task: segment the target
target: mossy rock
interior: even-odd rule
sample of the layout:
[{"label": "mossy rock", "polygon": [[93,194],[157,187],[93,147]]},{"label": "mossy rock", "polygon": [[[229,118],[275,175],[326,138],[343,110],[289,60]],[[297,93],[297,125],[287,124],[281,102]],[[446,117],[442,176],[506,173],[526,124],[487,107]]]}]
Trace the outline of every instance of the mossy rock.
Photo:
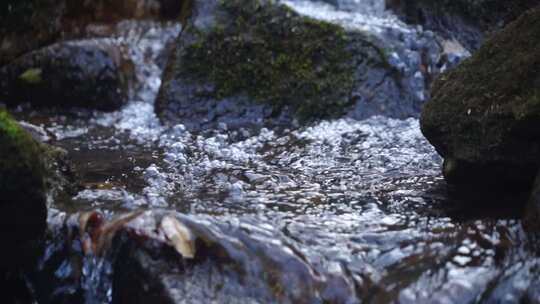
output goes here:
[{"label": "mossy rock", "polygon": [[130,82],[134,74],[130,60],[125,60],[117,46],[96,40],[83,40],[77,41],[62,42],[25,54],[0,69],[0,101],[10,106],[16,106],[23,103],[30,103],[35,106],[48,107],[70,108],[77,107],[108,111],[118,109],[127,101]]},{"label": "mossy rock", "polygon": [[[385,65],[385,55],[365,33],[349,33],[340,26],[302,16],[285,6],[274,1],[256,0],[204,1],[194,1],[191,13],[185,13],[187,22],[176,44],[176,49],[165,72],[164,79],[157,101],[156,110],[162,120],[176,122],[197,117],[202,120],[215,121],[225,112],[238,112],[238,116],[260,114],[266,118],[283,114],[284,109],[290,110],[291,114],[303,121],[342,115],[353,102],[351,94],[356,84],[363,75],[358,75],[358,65],[369,63],[381,67]],[[218,114],[207,114],[214,111]]]},{"label": "mossy rock", "polygon": [[0,232],[3,242],[3,249],[1,255],[0,269],[13,268],[25,262],[28,255],[33,253],[28,251],[40,238],[46,227],[46,218],[47,214],[46,201],[47,188],[46,183],[47,173],[45,161],[43,157],[45,147],[36,141],[13,120],[5,110],[0,109],[0,221],[1,225]]},{"label": "mossy rock", "polygon": [[528,12],[486,42],[477,53],[453,70],[443,75],[433,84],[431,101],[425,104],[421,119],[422,132],[445,159],[444,173],[449,183],[474,187],[481,185],[500,186],[507,191],[513,188],[526,189],[531,186],[540,165],[540,88],[540,54],[538,47],[540,43],[540,8]]}]

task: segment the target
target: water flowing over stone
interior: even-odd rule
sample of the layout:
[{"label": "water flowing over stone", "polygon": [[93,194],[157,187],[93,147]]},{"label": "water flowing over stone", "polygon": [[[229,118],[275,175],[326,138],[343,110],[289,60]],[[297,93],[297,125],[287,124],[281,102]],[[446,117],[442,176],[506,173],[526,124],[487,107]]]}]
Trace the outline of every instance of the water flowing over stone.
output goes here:
[{"label": "water flowing over stone", "polygon": [[[410,100],[392,99],[383,107],[376,100],[371,107],[361,100],[345,117],[277,128],[232,128],[225,122],[204,130],[191,130],[182,123],[163,126],[154,113],[153,104],[159,88],[164,56],[181,27],[176,24],[128,22],[120,24],[115,37],[107,38],[124,45],[135,66],[134,93],[124,108],[112,113],[80,113],[76,116],[49,115],[45,120],[39,113],[17,113],[28,121],[41,125],[52,134],[50,141],[69,150],[86,188],[72,198],[56,201],[49,215],[50,232],[38,268],[29,278],[43,303],[65,302],[110,303],[133,303],[134,299],[166,303],[199,302],[211,299],[217,302],[260,303],[359,303],[363,302],[442,303],[540,301],[540,261],[537,248],[522,228],[518,210],[464,213],[459,203],[448,198],[440,170],[442,160],[421,134],[417,116],[432,77],[468,55],[463,48],[445,48],[449,44],[434,33],[404,24],[384,8],[383,1],[312,1],[288,0],[283,2],[297,12],[371,34],[388,44],[389,63],[401,72]],[[407,112],[398,119],[384,115]],[[385,84],[375,87],[384,93]]]}]

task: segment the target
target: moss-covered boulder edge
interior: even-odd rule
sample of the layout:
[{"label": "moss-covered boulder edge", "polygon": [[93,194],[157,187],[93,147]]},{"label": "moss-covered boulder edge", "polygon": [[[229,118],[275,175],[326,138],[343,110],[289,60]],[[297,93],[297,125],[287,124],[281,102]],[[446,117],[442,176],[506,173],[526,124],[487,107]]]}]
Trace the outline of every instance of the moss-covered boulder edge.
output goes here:
[{"label": "moss-covered boulder edge", "polygon": [[530,188],[540,167],[540,84],[540,54],[537,49],[540,44],[540,7],[528,12],[490,39],[469,59],[465,61],[455,69],[441,76],[434,84],[432,91],[432,98],[424,107],[421,118],[421,129],[425,136],[445,159],[443,172],[448,182],[460,188],[478,191],[481,186],[491,191],[498,189],[508,192],[514,190],[526,190]]},{"label": "moss-covered boulder edge", "polygon": [[27,266],[31,267],[34,260],[40,253],[40,248],[47,225],[47,206],[60,198],[66,199],[73,196],[79,189],[76,176],[67,157],[67,151],[41,142],[36,139],[17,122],[13,118],[7,111],[0,107],[0,233],[4,246],[0,254],[0,271],[9,272],[21,271]]},{"label": "moss-covered boulder edge", "polygon": [[44,155],[44,146],[37,142],[13,120],[7,112],[0,108],[0,221],[1,225],[0,234],[4,243],[0,261],[0,269],[7,270],[18,267],[28,261],[28,255],[32,253],[36,254],[36,250],[28,250],[28,247],[33,247],[45,231],[47,211],[46,205],[47,183],[47,167]]},{"label": "moss-covered boulder edge", "polygon": [[[301,121],[341,115],[351,103],[351,93],[355,84],[358,61],[368,58],[375,64],[385,65],[384,53],[372,43],[370,38],[361,33],[349,34],[340,26],[302,16],[282,4],[269,0],[249,0],[205,1],[193,1],[189,7],[193,11],[186,23],[177,43],[177,48],[165,73],[164,80],[157,102],[157,113],[163,118],[171,103],[178,102],[178,96],[170,96],[176,81],[181,80],[195,87],[197,99],[201,97],[219,99],[245,95],[257,103],[271,105],[276,113],[288,106]],[[189,103],[187,99],[179,103]],[[371,49],[370,55],[365,49]],[[363,52],[367,54],[358,56]]]}]

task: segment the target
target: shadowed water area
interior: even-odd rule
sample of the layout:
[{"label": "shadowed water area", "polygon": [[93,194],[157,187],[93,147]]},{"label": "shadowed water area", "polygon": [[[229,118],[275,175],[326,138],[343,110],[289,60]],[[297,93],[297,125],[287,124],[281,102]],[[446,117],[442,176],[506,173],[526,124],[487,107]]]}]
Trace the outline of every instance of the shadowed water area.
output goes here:
[{"label": "shadowed water area", "polygon": [[[417,67],[421,56],[437,57],[441,50],[432,33],[404,24],[384,8],[381,1],[341,1],[339,6],[320,2],[293,0],[284,2],[299,13],[372,34],[394,45],[391,65],[402,70],[415,101],[403,105],[396,99],[387,113],[362,109],[360,104],[342,118],[286,128],[229,129],[226,123],[203,131],[190,131],[181,124],[165,127],[155,115],[153,103],[160,85],[162,67],[158,59],[181,29],[180,25],[124,22],[118,26],[116,38],[102,38],[126,46],[136,66],[137,83],[129,103],[120,110],[112,113],[76,112],[70,115],[49,114],[22,109],[14,114],[21,119],[43,127],[51,138],[49,142],[67,149],[83,181],[82,189],[72,198],[58,198],[52,202],[49,217],[51,232],[33,282],[38,293],[56,296],[79,295],[88,303],[109,303],[114,296],[123,297],[112,286],[124,282],[117,269],[128,268],[115,258],[138,250],[128,247],[103,246],[103,254],[84,254],[84,243],[69,241],[82,212],[99,211],[107,221],[134,211],[143,211],[127,223],[128,231],[112,240],[119,242],[131,232],[158,240],[163,237],[154,229],[167,214],[174,216],[205,244],[197,246],[197,258],[186,261],[162,248],[151,259],[144,255],[135,258],[152,269],[143,273],[167,291],[167,297],[178,302],[254,303],[261,302],[300,303],[474,303],[540,303],[540,253],[522,229],[517,198],[508,198],[505,204],[513,208],[492,207],[471,211],[470,205],[481,199],[486,206],[499,205],[495,198],[471,198],[467,201],[450,197],[440,171],[442,160],[421,134],[417,117],[428,83]],[[411,114],[412,118],[390,118],[393,106]],[[74,265],[82,266],[80,274]]]}]

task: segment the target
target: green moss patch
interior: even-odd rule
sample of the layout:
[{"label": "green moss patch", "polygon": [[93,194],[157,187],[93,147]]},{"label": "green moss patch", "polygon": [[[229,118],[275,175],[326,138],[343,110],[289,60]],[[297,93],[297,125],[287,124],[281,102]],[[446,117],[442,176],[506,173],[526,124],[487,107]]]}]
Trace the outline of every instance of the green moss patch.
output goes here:
[{"label": "green moss patch", "polygon": [[29,84],[38,84],[42,82],[42,70],[39,68],[31,68],[22,73],[19,77],[20,80],[25,82]]},{"label": "green moss patch", "polygon": [[352,54],[348,47],[351,43],[344,30],[339,26],[301,16],[283,5],[278,5],[271,1],[226,0],[219,4],[224,13],[218,19],[212,28],[204,31],[194,27],[185,29],[196,37],[196,41],[186,47],[180,68],[180,74],[190,79],[211,83],[215,86],[213,98],[224,98],[240,94],[245,94],[257,101],[271,104],[278,109],[288,105],[295,109],[296,113],[301,119],[316,118],[341,114],[350,101],[350,94],[353,88],[355,67]]},{"label": "green moss patch", "polygon": [[43,151],[41,146],[25,131],[14,121],[6,111],[0,109],[0,202],[10,202],[24,200],[32,201],[36,200],[38,201],[44,198],[45,172],[42,156]]}]

